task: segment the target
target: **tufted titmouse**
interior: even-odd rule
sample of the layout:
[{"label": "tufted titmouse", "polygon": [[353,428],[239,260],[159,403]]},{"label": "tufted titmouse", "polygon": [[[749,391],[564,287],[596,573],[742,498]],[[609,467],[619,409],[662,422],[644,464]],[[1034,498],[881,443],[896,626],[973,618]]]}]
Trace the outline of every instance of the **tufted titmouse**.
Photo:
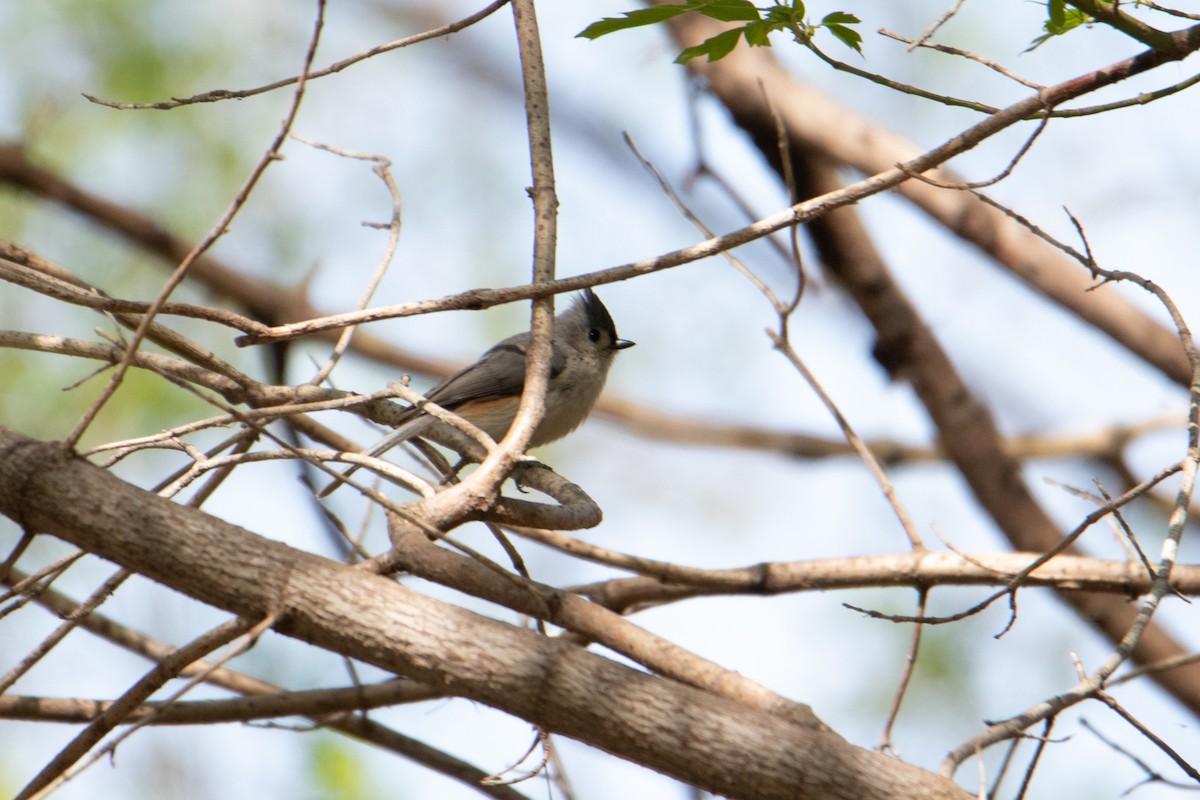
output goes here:
[{"label": "tufted titmouse", "polygon": [[[554,318],[552,350],[544,416],[530,439],[530,447],[548,443],[568,435],[586,419],[600,394],[616,353],[636,343],[618,338],[612,317],[595,293],[589,288],[565,311]],[[506,434],[516,415],[525,379],[525,356],[531,333],[527,332],[510,336],[484,353],[479,360],[444,380],[425,394],[430,401],[461,416],[498,441]],[[386,437],[363,453],[376,457],[400,443],[423,435],[436,440],[459,433],[446,423],[414,407]],[[326,496],[341,483],[336,482],[326,487],[319,496]],[[357,469],[356,465],[346,471],[347,476]]]}]

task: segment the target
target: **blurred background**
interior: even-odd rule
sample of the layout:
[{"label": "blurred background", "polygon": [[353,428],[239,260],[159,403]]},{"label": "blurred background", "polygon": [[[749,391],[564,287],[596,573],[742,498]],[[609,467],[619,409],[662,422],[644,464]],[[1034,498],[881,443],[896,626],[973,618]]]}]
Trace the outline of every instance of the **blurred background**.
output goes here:
[{"label": "blurred background", "polygon": [[[87,190],[140,211],[190,242],[211,229],[278,130],[293,92],[159,111],[118,111],[88,102],[82,93],[129,104],[260,85],[298,72],[312,28],[315,3],[64,1],[0,3],[0,138],[23,142],[33,159]],[[511,13],[504,9],[465,31],[379,56],[309,85],[294,132],[319,143],[388,157],[402,198],[402,240],[374,306],[527,282],[533,233],[524,114]],[[691,180],[701,156],[764,216],[787,206],[786,191],[721,108],[673,62],[678,49],[661,30],[638,30],[590,42],[574,36],[592,21],[634,8],[631,2],[543,3],[538,10],[550,84],[560,215],[559,276],[570,276],[649,257],[702,240],[622,142],[625,132],[711,228],[725,233],[749,222],[711,179]],[[599,413],[575,435],[536,454],[598,500],[605,522],[582,539],[635,555],[708,568],[904,551],[908,543],[868,471],[855,459],[800,460],[783,454],[655,441]],[[883,194],[858,207],[891,269],[1006,435],[1070,436],[1173,415],[1176,425],[1136,440],[1126,454],[1140,479],[1184,456],[1186,391],[1028,289],[894,195]],[[1051,123],[1011,176],[987,192],[1064,240],[1077,243],[1064,206],[1080,220],[1102,265],[1136,271],[1165,287],[1190,321],[1200,319],[1196,267],[1200,151],[1194,146],[1199,102],[1194,90],[1129,110]],[[776,322],[770,304],[723,260],[715,258],[598,289],[624,337],[638,342],[613,367],[608,393],[676,416],[839,438],[836,424],[763,332]],[[635,615],[636,623],[800,702],[857,745],[876,746],[902,669],[911,629],[847,610],[842,603],[911,614],[913,590],[869,590],[693,600]],[[57,793],[69,798],[466,798],[477,794],[419,766],[324,731],[292,734],[257,724],[145,730]],[[1093,670],[1112,649],[1047,592],[1024,590],[1016,627],[997,639],[1009,616],[1002,606],[951,626],[930,627],[894,739],[904,759],[935,770],[947,751],[984,728],[1076,683],[1072,654]],[[306,283],[310,301],[327,314],[352,309],[385,246],[390,201],[370,166],[291,141],[212,254],[243,272],[287,287]],[[791,325],[796,348],[861,436],[929,446],[932,427],[907,385],[893,384],[870,356],[873,331],[802,245],[812,283]],[[123,298],[152,298],[173,266],[52,203],[0,186],[0,233]],[[1134,43],[1102,27],[1084,29],[1025,53],[1046,15],[1043,4],[966,4],[938,39],[998,61],[1036,82],[1055,83],[1137,53]],[[864,19],[864,58],[826,45],[838,57],[906,83],[1004,106],[1030,91],[960,59],[906,48],[873,32],[880,27],[915,37],[944,11],[944,2],[811,2],[811,16],[847,9]],[[1031,787],[1031,797],[1117,798],[1146,774],[1082,726],[1085,721],[1176,781],[1184,776],[1113,713],[1088,703],[1062,715]],[[64,438],[103,384],[97,379],[65,392],[93,367],[60,357],[0,349],[0,422],[38,438]],[[338,557],[294,466],[277,463],[246,468],[205,505],[208,512],[294,546]],[[372,711],[372,717],[497,773],[519,759],[534,736],[526,723],[460,700]],[[780,37],[773,50],[800,78],[927,149],[943,143],[979,117],[840,74]],[[889,473],[923,537],[974,553],[1008,549],[950,465],[902,463]],[[529,323],[527,304],[436,314],[372,324],[371,335],[456,366]],[[145,670],[145,662],[77,631],[13,689],[15,694],[114,698]],[[316,66],[476,11],[468,3],[330,3]],[[85,445],[143,435],[215,412],[164,382],[140,375],[107,410]],[[560,737],[557,752],[577,798],[691,796],[688,787]],[[168,642],[182,643],[224,616],[136,578],[104,605],[104,613]],[[1029,486],[1067,531],[1093,507],[1061,486],[1120,485],[1110,467],[1068,454],[1024,462]],[[350,680],[341,659],[271,634],[236,666],[289,687],[337,686]],[[0,721],[0,796],[16,791],[75,734],[70,726]],[[90,339],[104,320],[0,285],[2,327]],[[1146,682],[1121,686],[1119,700],[1193,763],[1200,754],[1193,716]],[[0,621],[0,668],[8,669],[57,624],[53,615],[32,607]],[[519,542],[533,577],[561,587],[603,579],[615,572]],[[1031,131],[1021,125],[952,162],[970,180],[1000,172]],[[172,318],[173,324],[256,377],[269,376],[266,352],[234,347],[229,330]],[[370,393],[399,378],[394,368],[350,355],[331,377],[338,388]],[[761,242],[738,251],[747,266],[782,292],[794,285],[794,267]],[[1173,64],[1088,98],[1089,104],[1128,97],[1188,78],[1188,64]],[[54,584],[79,599],[114,567],[89,558]],[[174,455],[147,455],[120,465],[119,474],[145,486],[179,462]],[[305,339],[290,354],[288,381],[306,381],[330,345]],[[1183,602],[1171,597],[1158,617],[1191,648],[1199,638]],[[1153,553],[1165,530],[1165,516],[1147,505],[1127,514]],[[955,612],[987,594],[983,589],[935,589],[930,613]],[[365,444],[380,435],[348,414],[321,418]],[[1083,540],[1088,553],[1118,559],[1123,554],[1103,526]],[[353,528],[364,516],[361,498],[342,490],[331,503]],[[1123,285],[1113,290],[1169,325],[1151,296]],[[504,613],[436,586],[413,586],[493,615]],[[64,552],[42,538],[26,559],[44,564]],[[216,303],[202,285],[186,283],[173,299]],[[499,555],[483,528],[460,532],[471,546]],[[558,796],[541,778],[517,786],[532,798]],[[1138,798],[1178,797],[1180,791],[1161,784],[1138,788]],[[1,521],[0,552],[9,552],[21,532]],[[1196,547],[1185,539],[1182,562],[1196,562]],[[369,543],[386,546],[377,517]],[[427,389],[435,379],[414,372],[413,386]]]}]

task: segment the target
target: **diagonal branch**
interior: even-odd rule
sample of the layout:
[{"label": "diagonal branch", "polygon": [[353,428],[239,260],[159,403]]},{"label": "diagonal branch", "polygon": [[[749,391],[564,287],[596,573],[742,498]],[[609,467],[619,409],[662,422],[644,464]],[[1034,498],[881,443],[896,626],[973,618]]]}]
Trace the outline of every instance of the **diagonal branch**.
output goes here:
[{"label": "diagonal branch", "polygon": [[[895,184],[896,191],[950,231],[975,246],[1044,296],[1092,325],[1183,386],[1190,380],[1190,367],[1176,335],[1112,291],[1089,292],[1090,280],[1071,260],[1003,214],[967,193],[943,189],[913,179]],[[898,162],[912,165],[921,151],[918,146],[797,80],[765,48],[739,48],[713,65],[694,58],[688,67],[707,80],[710,91],[720,99],[739,125],[751,130],[766,115],[762,95],[769,95],[784,121],[793,149],[814,152],[869,175],[883,175]],[[1199,26],[1172,35],[1176,44],[1171,50],[1150,51],[1049,88],[979,124],[995,124],[997,118],[1023,106],[1026,116],[1180,58],[1200,48]],[[722,30],[719,24],[692,14],[671,19],[671,29],[681,46],[691,45]],[[962,179],[941,166],[947,159],[943,158],[922,167],[939,166],[930,176],[949,183],[958,184]],[[979,141],[975,126],[946,144],[969,140],[968,147]],[[764,153],[774,159],[774,145]],[[797,205],[802,210],[815,200]]]},{"label": "diagonal branch", "polygon": [[[236,701],[217,701],[216,706],[205,703],[175,704],[172,710],[163,709],[156,724],[171,724],[181,716],[237,715],[252,709],[266,713],[287,709],[284,713],[310,713],[322,715],[348,707],[340,705],[340,693],[352,691],[354,696],[349,706],[411,703],[445,696],[440,691],[413,681],[398,679],[377,685],[340,690],[319,690],[311,692],[288,692],[278,685],[199,659],[180,672],[181,678],[202,674],[206,682],[250,698],[248,707],[239,709]],[[341,714],[335,718],[324,716],[311,717],[313,724],[352,736],[403,756],[456,780],[486,795],[504,800],[521,800],[524,796],[508,787],[483,783],[488,773],[466,762],[363,716]],[[116,645],[153,660],[160,660],[170,655],[174,648],[117,623],[106,616],[94,612],[80,617],[79,626]],[[49,587],[39,590],[35,601],[62,616],[77,615],[80,605]],[[51,699],[48,705],[38,702],[36,713],[78,713],[80,708],[62,708],[57,699]],[[0,714],[14,716],[29,703],[6,703],[0,698]],[[14,570],[9,583],[18,585],[26,576]],[[95,708],[87,718],[104,709]],[[127,719],[136,720],[137,711]]]},{"label": "diagonal branch", "polygon": [[17,796],[16,800],[25,800],[40,795],[50,786],[60,780],[63,772],[81,758],[111,730],[153,693],[195,661],[254,627],[254,620],[233,619],[209,631],[161,660],[118,701],[107,708],[65,748],[50,761],[25,787]]},{"label": "diagonal branch", "polygon": [[[852,224],[836,215],[822,222],[817,239],[827,265],[837,274],[879,333],[876,355],[891,374],[908,378],[939,430],[939,438],[976,497],[1016,549],[1045,551],[1060,545],[1063,533],[1035,499],[1021,477],[1020,463],[1003,450],[1002,440],[989,411],[970,391],[938,342],[894,281],[881,260],[863,256],[864,231],[838,232],[831,226]],[[1121,642],[1136,620],[1136,610],[1121,598],[1079,591],[1061,591],[1059,596],[1114,643]],[[1131,656],[1139,663],[1154,662],[1182,654],[1186,650],[1159,626],[1148,627]],[[1192,667],[1158,675],[1159,684],[1196,713],[1200,713],[1200,669]],[[807,165],[813,191],[826,191],[837,179],[832,169],[809,160]],[[847,248],[852,248],[856,255],[848,258]],[[839,211],[837,215],[852,215],[850,211]]]},{"label": "diagonal branch", "polygon": [[265,539],[203,513],[150,495],[57,448],[0,428],[0,513],[69,541],[215,607],[256,619],[277,610],[276,631],[487,704],[708,790],[724,794],[802,800],[872,797],[885,799],[964,800],[968,796],[953,783],[928,772],[850,745],[834,734],[609,661],[562,640],[550,639],[421,595],[384,578]]},{"label": "diagonal branch", "polygon": [[[822,259],[856,301],[877,331],[876,357],[892,376],[909,380],[938,428],[940,441],[978,499],[1017,549],[1044,552],[1056,546],[1062,537],[1057,525],[1034,499],[1020,475],[1020,465],[1005,448],[990,412],[970,391],[924,321],[896,283],[852,209],[840,208],[808,225]],[[802,197],[830,198],[845,190],[810,127],[823,109],[797,102],[798,85],[759,49],[751,53],[745,47],[713,65],[693,61],[770,162],[779,165],[774,123],[760,91],[749,91],[750,81],[762,79],[794,138],[790,147]],[[1087,273],[1066,259],[1050,268],[1040,262],[1029,265],[1030,270],[1055,274],[1058,288],[1072,296],[1069,308],[1128,345],[1154,339],[1156,346],[1130,348],[1187,386],[1193,371],[1178,337],[1110,296],[1107,304],[1092,305],[1101,292],[1083,293],[1089,284]],[[1063,599],[1114,643],[1122,641],[1136,617],[1136,609],[1116,598],[1084,592],[1062,591]],[[1046,108],[1105,83],[1110,83],[1169,60],[1165,51],[1152,51],[1045,90]],[[1193,666],[1157,675],[1161,685],[1195,713],[1200,713],[1200,668]],[[1157,625],[1145,632],[1132,656],[1139,663],[1157,662],[1180,655],[1185,650]],[[672,19],[673,30],[684,47],[710,34],[715,26],[686,15]],[[1123,329],[1127,314],[1139,316],[1147,325]],[[1200,46],[1200,26],[1187,33],[1189,46]],[[937,190],[945,197],[970,198],[966,193]],[[1018,102],[990,120],[995,120],[1021,106]],[[951,142],[967,137],[978,141],[978,133],[966,133]],[[931,188],[912,180],[903,186]],[[1115,336],[1117,329],[1130,336],[1127,341]],[[919,161],[947,147],[950,143],[915,160]],[[1004,235],[1014,235],[1020,228],[1010,227]],[[838,139],[855,139],[843,130]],[[795,205],[805,208],[812,200]]]}]

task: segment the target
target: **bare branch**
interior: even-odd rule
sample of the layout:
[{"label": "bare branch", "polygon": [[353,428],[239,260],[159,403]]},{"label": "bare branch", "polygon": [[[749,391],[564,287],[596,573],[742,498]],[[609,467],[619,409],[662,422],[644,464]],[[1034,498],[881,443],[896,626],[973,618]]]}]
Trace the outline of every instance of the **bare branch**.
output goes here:
[{"label": "bare branch", "polygon": [[[753,709],[735,701],[624,667],[568,644],[542,637],[423,596],[388,580],[265,539],[211,517],[145,494],[67,453],[0,429],[0,511],[67,540],[85,542],[90,550],[218,608],[249,616],[277,608],[279,631],[390,670],[440,685],[448,692],[491,705],[715,792],[744,793],[746,776],[755,775],[757,793],[766,798],[900,798],[919,785],[930,800],[967,797],[958,787],[907,764],[850,746],[834,734],[792,722],[786,715]],[[737,732],[731,737],[709,735],[711,719],[722,719],[722,731]],[[631,704],[643,711],[635,715],[620,713]],[[386,629],[384,638],[369,633]]]},{"label": "bare branch", "polygon": [[190,97],[149,103],[120,103],[101,99],[84,93],[84,97],[96,104],[120,110],[150,109],[157,110],[168,110],[182,106],[200,103],[217,102],[232,99],[241,99],[268,92],[304,81],[309,81],[335,74],[355,64],[381,54],[424,41],[449,35],[479,22],[507,4],[510,0],[494,0],[481,10],[454,22],[383,44],[341,60],[323,69],[307,72],[262,86],[243,90],[214,90]]},{"label": "bare branch", "polygon": [[128,353],[117,366],[108,384],[65,440],[70,446],[74,446],[107,402],[118,389],[129,366],[132,354],[137,352],[161,306],[184,279],[193,262],[225,234],[269,165],[279,157],[279,152],[298,113],[305,87],[305,77],[312,64],[324,22],[325,0],[317,0],[317,13],[313,31],[304,60],[304,67],[291,104],[278,133],[236,195],[230,206],[197,247],[187,254],[168,279],[141,320],[128,347]]},{"label": "bare branch", "polygon": [[106,709],[40,771],[17,795],[15,800],[29,800],[40,796],[63,780],[65,771],[81,758],[113,728],[153,693],[197,659],[250,630],[255,624],[252,620],[234,619],[215,628],[163,659],[119,700]]}]

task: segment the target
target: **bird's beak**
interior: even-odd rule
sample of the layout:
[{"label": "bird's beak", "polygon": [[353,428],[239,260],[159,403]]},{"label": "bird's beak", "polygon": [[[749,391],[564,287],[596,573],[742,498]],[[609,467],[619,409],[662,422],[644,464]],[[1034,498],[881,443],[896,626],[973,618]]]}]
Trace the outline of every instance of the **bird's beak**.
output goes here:
[{"label": "bird's beak", "polygon": [[621,350],[633,347],[636,343],[630,340],[618,339],[613,343],[612,348],[614,350]]}]

